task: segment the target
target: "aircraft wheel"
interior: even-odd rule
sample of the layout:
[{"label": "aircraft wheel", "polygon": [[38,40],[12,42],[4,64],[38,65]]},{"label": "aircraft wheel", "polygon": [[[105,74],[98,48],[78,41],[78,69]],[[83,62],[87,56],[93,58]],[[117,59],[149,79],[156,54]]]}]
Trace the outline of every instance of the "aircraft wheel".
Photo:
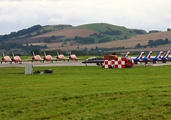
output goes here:
[{"label": "aircraft wheel", "polygon": [[95,64],[98,66],[100,66],[100,64],[98,63]]}]

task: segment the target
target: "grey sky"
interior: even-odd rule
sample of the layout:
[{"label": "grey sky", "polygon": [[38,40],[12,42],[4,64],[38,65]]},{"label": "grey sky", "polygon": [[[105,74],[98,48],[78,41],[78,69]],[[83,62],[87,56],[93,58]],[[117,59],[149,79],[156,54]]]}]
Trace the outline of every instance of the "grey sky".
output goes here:
[{"label": "grey sky", "polygon": [[8,34],[11,32],[15,32],[22,29],[30,27],[37,24],[44,25],[70,24],[71,25],[76,26],[84,24],[95,23],[109,23],[114,25],[123,26],[130,28],[142,29],[147,31],[152,30],[158,30],[165,31],[169,28],[171,28],[171,10],[170,8],[171,4],[171,0],[0,0],[0,34]]}]

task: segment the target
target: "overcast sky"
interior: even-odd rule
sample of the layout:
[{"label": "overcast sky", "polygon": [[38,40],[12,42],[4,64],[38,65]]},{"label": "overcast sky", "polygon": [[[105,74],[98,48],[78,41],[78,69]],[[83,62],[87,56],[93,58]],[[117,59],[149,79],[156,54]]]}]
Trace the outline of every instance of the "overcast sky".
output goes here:
[{"label": "overcast sky", "polygon": [[8,34],[12,32],[16,32],[19,30],[27,28],[37,24],[44,25],[48,25],[69,24],[75,26],[92,23],[109,23],[114,25],[123,26],[130,28],[142,29],[147,31],[152,30],[156,30],[165,31],[169,28],[171,28],[171,0],[0,0],[0,34]]}]

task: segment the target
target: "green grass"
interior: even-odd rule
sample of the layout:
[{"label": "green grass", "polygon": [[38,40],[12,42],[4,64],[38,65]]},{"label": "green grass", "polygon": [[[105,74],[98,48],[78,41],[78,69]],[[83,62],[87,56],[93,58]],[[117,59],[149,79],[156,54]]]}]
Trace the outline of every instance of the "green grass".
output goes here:
[{"label": "green grass", "polygon": [[57,67],[35,67],[34,70],[52,69],[55,73],[51,74],[42,74],[24,75],[24,67],[18,67],[0,68],[0,115],[0,119],[5,120],[19,120],[34,119],[39,120],[50,119],[54,120],[59,119],[73,119],[96,120],[113,119],[111,120],[120,119],[132,119],[138,120],[141,119],[156,119],[171,119],[171,99],[170,95],[171,89],[171,81],[170,76],[171,66],[166,66],[154,67],[150,66],[146,67],[136,67],[129,69],[104,69],[98,66],[68,67]]}]

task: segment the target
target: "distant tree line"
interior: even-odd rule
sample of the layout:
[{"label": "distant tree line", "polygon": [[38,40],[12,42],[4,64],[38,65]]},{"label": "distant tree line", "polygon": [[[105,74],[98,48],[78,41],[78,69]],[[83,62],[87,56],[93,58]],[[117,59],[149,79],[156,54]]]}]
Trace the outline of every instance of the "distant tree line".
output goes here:
[{"label": "distant tree line", "polygon": [[14,48],[22,48],[24,46],[22,44],[16,43],[12,43],[8,42],[10,43],[5,42],[1,42],[3,43],[0,43],[0,49],[3,49],[8,50]]},{"label": "distant tree line", "polygon": [[11,32],[11,33],[7,35],[3,35],[0,37],[0,41],[4,41],[15,37],[18,38],[16,37],[22,36],[28,34],[27,38],[28,37],[32,35],[28,33],[30,33],[34,32],[42,28],[42,26],[40,25],[36,25],[31,27],[30,28],[21,30],[17,32]]},{"label": "distant tree line", "polygon": [[62,41],[61,38],[65,37],[63,36],[56,36],[52,35],[54,36],[44,38],[43,41],[45,43],[50,43],[54,41],[61,42]]},{"label": "distant tree line", "polygon": [[94,38],[88,37],[81,37],[75,36],[74,40],[79,43],[86,44],[91,44],[95,43],[95,42]]},{"label": "distant tree line", "polygon": [[149,39],[148,44],[150,47],[160,45],[168,44],[169,42],[168,38],[167,38],[164,40],[160,39],[156,40],[150,40]]},{"label": "distant tree line", "polygon": [[[90,37],[80,37],[76,36],[74,39],[76,42],[84,44],[94,44],[95,42],[94,38]],[[103,37],[97,41],[99,42],[97,43],[102,43],[111,41],[112,40],[108,37]]]},{"label": "distant tree line", "polygon": [[42,46],[36,45],[34,45],[30,44],[32,45],[26,44],[26,46],[22,46],[22,48],[21,46],[22,50],[27,51],[38,50],[42,49],[46,49],[47,47],[47,45]]},{"label": "distant tree line", "polygon": [[105,38],[101,38],[98,42],[98,43],[102,43],[111,41],[112,40],[108,37],[103,37]]},{"label": "distant tree line", "polygon": [[98,50],[104,51],[108,51],[117,50],[121,50],[126,48],[123,46],[119,47],[115,47],[109,48],[104,48],[96,47],[96,50],[100,51]]},{"label": "distant tree line", "polygon": [[171,31],[171,29],[167,28],[167,31]]},{"label": "distant tree line", "polygon": [[151,47],[155,46],[155,47],[159,45],[164,45],[169,43],[170,42],[167,37],[165,40],[161,39],[155,40],[150,40],[148,41],[148,45],[142,45],[139,43],[136,44],[134,48],[145,48],[149,46]]},{"label": "distant tree line", "polygon": [[38,50],[42,49],[47,48],[46,44],[45,46],[41,46],[35,45],[36,46],[25,44],[27,45],[25,45],[18,43],[5,42],[1,42],[3,43],[0,43],[0,49],[11,50],[9,49],[19,48],[23,50],[28,51],[36,49]]},{"label": "distant tree line", "polygon": [[141,30],[135,30],[133,31],[137,34],[145,34],[145,32]]},{"label": "distant tree line", "polygon": [[148,32],[151,33],[162,32],[157,30],[152,30]]},{"label": "distant tree line", "polygon": [[[53,31],[51,30],[44,30],[44,28],[41,32],[41,30],[37,31],[35,35],[30,35],[32,36],[30,37],[39,35],[49,32]],[[28,35],[24,36],[27,37],[27,36]]]},{"label": "distant tree line", "polygon": [[155,40],[149,40],[147,45],[142,45],[139,43],[136,44],[134,48],[146,48],[150,46],[151,47],[155,46],[155,47],[159,45],[164,45],[169,43],[170,42],[167,37],[165,40],[161,39]]},{"label": "distant tree line", "polygon": [[99,38],[103,38],[105,36],[101,33],[96,33],[89,35],[95,37]]}]

